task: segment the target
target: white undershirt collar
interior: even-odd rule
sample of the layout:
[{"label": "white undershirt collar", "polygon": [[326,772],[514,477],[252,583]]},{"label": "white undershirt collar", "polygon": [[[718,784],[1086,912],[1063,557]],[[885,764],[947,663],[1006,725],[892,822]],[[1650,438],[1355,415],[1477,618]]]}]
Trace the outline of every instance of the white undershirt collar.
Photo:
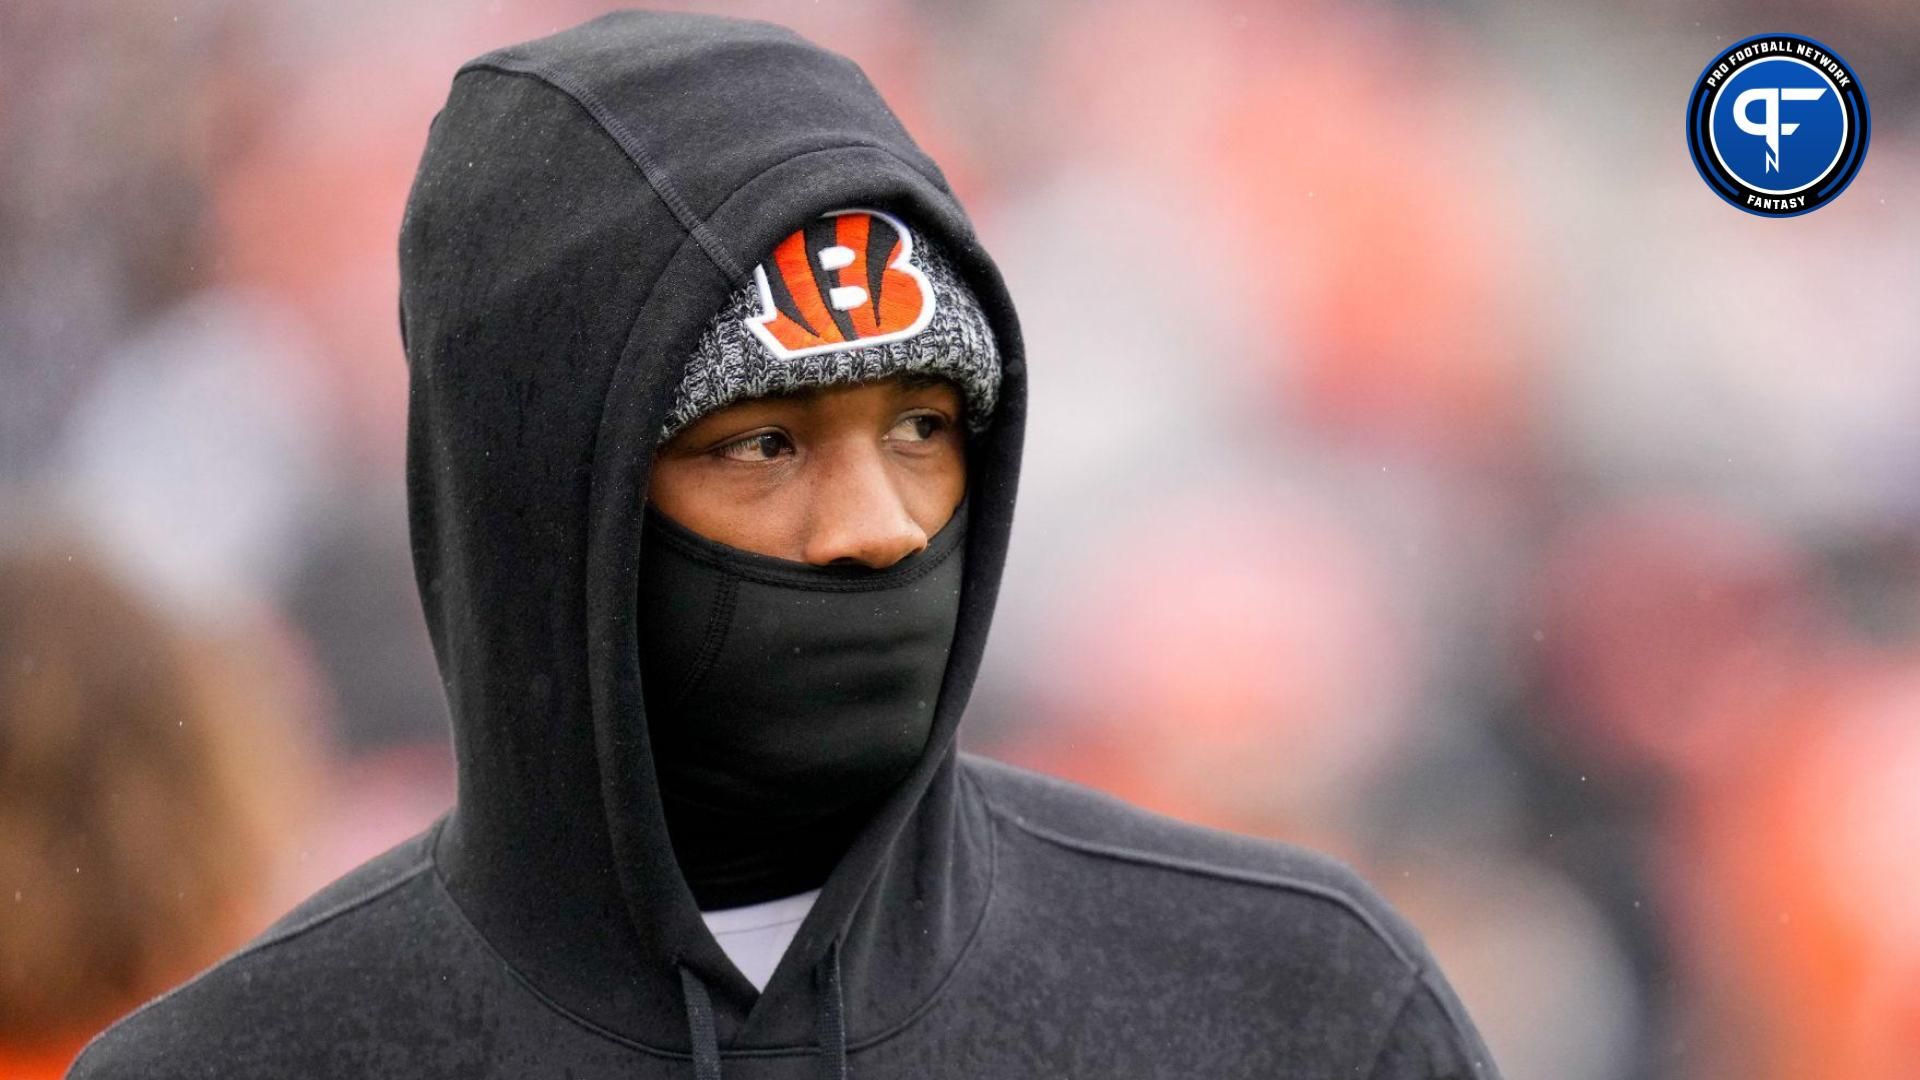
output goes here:
[{"label": "white undershirt collar", "polygon": [[701,916],[718,943],[741,972],[758,989],[763,989],[821,891],[815,890],[762,903],[727,909],[701,912]]}]

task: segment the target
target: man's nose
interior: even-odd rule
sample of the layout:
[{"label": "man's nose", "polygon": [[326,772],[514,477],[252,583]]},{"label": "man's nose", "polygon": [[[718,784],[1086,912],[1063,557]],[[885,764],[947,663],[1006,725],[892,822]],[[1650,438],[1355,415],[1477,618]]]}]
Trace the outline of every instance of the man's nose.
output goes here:
[{"label": "man's nose", "polygon": [[929,538],[908,509],[878,455],[863,455],[840,461],[819,480],[811,501],[814,508],[804,554],[805,562],[817,565],[858,563],[875,569],[884,568],[927,546]]}]

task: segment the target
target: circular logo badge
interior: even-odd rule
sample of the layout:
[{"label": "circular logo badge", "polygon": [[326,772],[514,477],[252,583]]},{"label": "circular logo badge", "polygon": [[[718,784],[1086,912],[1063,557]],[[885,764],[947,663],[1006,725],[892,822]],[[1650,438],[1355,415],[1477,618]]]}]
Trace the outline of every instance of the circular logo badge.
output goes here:
[{"label": "circular logo badge", "polygon": [[1688,103],[1686,125],[1691,158],[1704,180],[1723,200],[1761,217],[1788,217],[1810,212],[1837,197],[1857,175],[1867,150],[1870,124],[1867,100],[1855,72],[1838,56],[1815,39],[1789,34],[1766,34],[1739,41],[1712,59],[1700,75]]}]

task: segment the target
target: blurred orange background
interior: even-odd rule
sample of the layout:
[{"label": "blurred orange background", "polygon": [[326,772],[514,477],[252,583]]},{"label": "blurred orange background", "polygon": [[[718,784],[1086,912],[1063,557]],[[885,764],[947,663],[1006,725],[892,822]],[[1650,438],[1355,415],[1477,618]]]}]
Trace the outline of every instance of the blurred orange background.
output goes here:
[{"label": "blurred orange background", "polygon": [[[1920,1075],[1920,294],[1920,6],[1890,4],[1413,2],[852,1],[686,5],[782,22],[859,62],[952,179],[1006,273],[1028,334],[1033,393],[1021,506],[992,643],[964,736],[972,749],[1082,781],[1183,818],[1319,846],[1355,863],[1421,926],[1513,1080],[1907,1080]],[[209,963],[312,889],[429,822],[452,798],[445,709],[411,578],[402,482],[406,372],[395,319],[397,224],[429,122],[461,60],[601,13],[578,0],[431,0],[423,3],[28,0],[0,11],[0,540],[77,553],[195,650],[228,715],[246,717],[275,790],[236,796],[231,909],[188,966]],[[1787,221],[1750,217],[1714,198],[1688,161],[1681,114],[1699,66],[1731,40],[1777,30],[1819,37],[1858,71],[1876,121],[1864,171],[1831,207]],[[0,955],[0,1064],[60,1060],[102,1022],[180,973],[136,975],[64,1025],[6,1010],[28,960]],[[0,914],[90,902],[0,795]],[[42,663],[24,629],[0,641],[0,703]]]}]

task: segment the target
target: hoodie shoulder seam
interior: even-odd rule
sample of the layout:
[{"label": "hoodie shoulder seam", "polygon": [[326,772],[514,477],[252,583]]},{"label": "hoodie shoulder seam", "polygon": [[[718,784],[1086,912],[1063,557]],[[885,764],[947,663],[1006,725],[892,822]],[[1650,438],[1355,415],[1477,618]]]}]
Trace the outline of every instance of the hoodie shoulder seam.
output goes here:
[{"label": "hoodie shoulder seam", "polygon": [[1372,1051],[1367,1057],[1367,1065],[1363,1076],[1368,1080],[1377,1080],[1378,1069],[1388,1047],[1392,1043],[1394,1033],[1416,997],[1424,977],[1424,971],[1417,970],[1409,974],[1399,992],[1399,1002],[1381,1029]]},{"label": "hoodie shoulder seam", "polygon": [[347,899],[269,937],[264,938],[239,955],[272,947],[302,935],[359,908],[370,905],[400,889],[432,868],[433,862],[431,854],[445,821],[444,817],[435,823],[424,840],[423,849],[416,864],[398,876],[360,895]]},{"label": "hoodie shoulder seam", "polygon": [[257,942],[236,956],[267,949],[291,940],[362,907],[368,906],[403,887],[420,876],[430,867],[423,859],[421,864],[414,866],[396,878],[381,885],[369,892],[342,902],[280,932]]},{"label": "hoodie shoulder seam", "polygon": [[591,88],[548,66],[523,58],[495,53],[472,61],[462,67],[459,72],[485,70],[537,79],[575,101],[630,160],[688,233],[697,241],[713,263],[732,281],[744,279],[745,272],[721,239],[692,209],[675,187],[639,138],[605,103]]},{"label": "hoodie shoulder seam", "polygon": [[1071,836],[1036,824],[1010,812],[989,796],[988,804],[996,816],[1016,828],[1047,843],[1094,857],[1155,868],[1188,875],[1297,893],[1332,903],[1363,924],[1411,972],[1418,973],[1423,968],[1377,917],[1343,890],[1291,876],[1234,868]]},{"label": "hoodie shoulder seam", "polygon": [[1463,1056],[1475,1058],[1475,1075],[1484,1075],[1486,1069],[1485,1062],[1475,1048],[1477,1042],[1484,1043],[1475,1027],[1462,1008],[1457,995],[1447,987],[1437,967],[1427,964],[1419,973],[1418,984],[1408,992],[1410,999],[1421,991],[1431,995],[1458,1039]]}]

